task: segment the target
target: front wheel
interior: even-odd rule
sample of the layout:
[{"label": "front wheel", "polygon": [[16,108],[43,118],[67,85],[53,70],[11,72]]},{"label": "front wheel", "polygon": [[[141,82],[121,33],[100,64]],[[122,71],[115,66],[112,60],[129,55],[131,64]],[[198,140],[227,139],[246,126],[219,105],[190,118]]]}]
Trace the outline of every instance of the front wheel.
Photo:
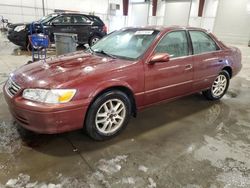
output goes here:
[{"label": "front wheel", "polygon": [[93,103],[90,107],[89,111],[88,111],[85,123],[85,127],[87,132],[90,137],[96,140],[105,140],[113,137],[120,133],[124,129],[128,123],[130,117],[131,111],[131,104],[129,99],[127,95],[120,91],[115,90],[113,91],[109,91],[98,97]]},{"label": "front wheel", "polygon": [[224,70],[222,71],[221,71],[214,81],[211,88],[205,91],[203,91],[203,94],[207,99],[212,100],[218,100],[222,98],[226,92],[228,88],[230,80],[230,77],[228,72]]}]

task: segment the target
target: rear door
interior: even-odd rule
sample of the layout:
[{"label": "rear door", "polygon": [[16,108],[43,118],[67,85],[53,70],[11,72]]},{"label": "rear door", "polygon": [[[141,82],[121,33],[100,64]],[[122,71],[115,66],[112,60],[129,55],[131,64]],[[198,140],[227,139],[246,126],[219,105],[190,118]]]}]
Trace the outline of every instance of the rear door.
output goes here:
[{"label": "rear door", "polygon": [[219,47],[213,39],[206,33],[202,31],[198,30],[190,30],[189,32],[192,43],[193,49],[194,72],[194,81],[193,86],[194,90],[200,90],[205,89],[211,87],[211,85],[218,74],[221,68],[221,66],[222,62],[223,64],[224,58]]},{"label": "rear door", "polygon": [[73,25],[72,25],[76,34],[77,34],[78,38],[78,42],[82,44],[88,42],[90,36],[91,28],[92,21],[89,20],[86,16],[82,15],[74,15],[72,16],[73,20]]},{"label": "rear door", "polygon": [[193,57],[188,55],[190,54],[188,39],[187,38],[187,33],[184,29],[179,31],[173,31],[165,35],[160,41],[154,50],[154,54],[161,53],[168,53],[171,57],[169,62],[149,64],[145,64],[145,94],[146,100],[148,104],[153,103],[172,98],[187,94],[191,91],[192,86],[193,74]]}]

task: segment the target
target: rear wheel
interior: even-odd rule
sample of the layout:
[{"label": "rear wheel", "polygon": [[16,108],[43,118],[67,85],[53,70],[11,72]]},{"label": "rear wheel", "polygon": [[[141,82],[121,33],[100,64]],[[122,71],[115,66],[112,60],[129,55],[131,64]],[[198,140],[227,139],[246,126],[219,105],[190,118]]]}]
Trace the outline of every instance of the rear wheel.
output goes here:
[{"label": "rear wheel", "polygon": [[100,40],[101,38],[102,37],[96,35],[92,37],[91,36],[89,43],[90,46],[92,46]]},{"label": "rear wheel", "polygon": [[85,128],[87,132],[90,137],[96,140],[105,140],[117,135],[125,128],[128,123],[130,117],[131,111],[131,106],[130,101],[127,95],[120,91],[115,90],[113,91],[109,91],[98,97],[93,103],[88,111],[85,123]]},{"label": "rear wheel", "polygon": [[203,94],[207,99],[212,100],[218,100],[223,97],[227,90],[229,85],[230,79],[229,73],[227,71],[223,70],[224,71],[221,71],[214,81],[212,86],[209,90],[203,91]]}]

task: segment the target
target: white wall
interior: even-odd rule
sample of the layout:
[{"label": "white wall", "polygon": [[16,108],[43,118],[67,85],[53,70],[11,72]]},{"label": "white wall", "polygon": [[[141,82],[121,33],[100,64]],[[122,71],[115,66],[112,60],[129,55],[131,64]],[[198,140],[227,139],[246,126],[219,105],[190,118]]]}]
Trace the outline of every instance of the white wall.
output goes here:
[{"label": "white wall", "polygon": [[[129,16],[125,18],[122,14],[122,0],[55,0],[45,0],[46,14],[52,13],[55,9],[59,9],[73,11],[79,11],[87,14],[91,12],[100,17],[105,23],[108,27],[109,31],[116,30],[125,26],[138,25],[168,25],[177,24],[186,25],[186,20],[188,18],[189,6],[183,6],[183,1],[186,5],[188,0],[178,0],[169,2],[158,0],[157,12],[155,17],[151,16],[152,14],[152,4],[147,3],[141,4],[129,4]],[[22,22],[28,22],[32,21],[37,20],[43,16],[42,7],[42,0],[1,0],[0,5],[0,15],[2,15],[6,18],[11,22],[15,23]],[[120,10],[116,12],[116,15],[109,15],[109,3],[113,3],[120,4]],[[179,14],[180,9],[186,14]],[[167,9],[168,15],[166,12],[166,7]],[[173,11],[174,8],[177,11]],[[185,21],[182,21],[183,18]]]},{"label": "white wall", "polygon": [[42,8],[41,10],[42,5],[42,1],[40,0],[10,0],[12,1],[5,0],[1,0],[0,5],[0,15],[5,17],[6,18],[11,22],[21,22],[28,21],[32,20],[37,19],[42,16]]},{"label": "white wall", "polygon": [[[64,0],[45,0],[45,9],[46,7],[45,13],[48,14],[54,12],[55,9],[58,9],[72,11],[77,11],[88,14],[93,13],[98,16],[103,20],[110,30],[114,30],[123,27],[124,19],[122,15],[122,0]],[[0,0],[0,15],[9,20],[9,22],[15,23],[22,22],[29,22],[37,20],[43,16],[42,5],[42,0]],[[116,11],[116,15],[109,15],[109,4],[111,3],[120,4],[120,10]]]},{"label": "white wall", "polygon": [[181,1],[169,1],[171,2],[166,2],[165,7],[165,12],[164,25],[168,26],[173,25],[187,26],[188,24],[190,8],[190,1],[183,2]]},{"label": "white wall", "polygon": [[204,28],[210,31],[213,31],[215,19],[216,17],[218,4],[219,0],[206,0],[205,3],[202,17],[198,17],[199,0],[193,0],[192,3],[191,11],[190,13],[189,26],[198,27]]},{"label": "white wall", "polygon": [[219,2],[218,11],[215,23],[214,29],[214,33],[222,40],[229,43],[232,43],[247,44],[250,38],[250,15],[247,9],[250,3],[249,0],[220,0]]},{"label": "white wall", "polygon": [[152,5],[150,5],[149,18],[149,25],[164,25],[165,13],[165,5],[166,5],[165,1],[158,0],[157,9],[156,16],[152,16]]},{"label": "white wall", "polygon": [[[215,33],[219,38],[225,42],[247,44],[250,39],[250,0],[206,0],[206,1],[202,18],[198,17],[198,4],[199,0],[192,0],[192,5],[190,11],[190,4],[191,0],[158,0],[157,12],[155,17],[152,16],[152,4],[149,5],[149,9],[147,8],[148,4],[143,4],[144,8],[139,6],[135,7],[130,3],[129,16],[125,18],[122,14],[122,0],[45,0],[46,14],[53,12],[55,9],[59,9],[75,11],[79,11],[87,14],[94,11],[95,15],[100,16],[107,26],[109,31],[116,30],[129,25],[187,25],[188,22],[190,26],[201,27],[207,29]],[[13,23],[22,22],[27,22],[37,20],[43,16],[42,7],[42,0],[0,0],[0,16],[3,16]],[[115,15],[110,14],[109,7],[110,3],[120,4],[120,9]],[[189,10],[190,12],[190,19],[189,16]]]},{"label": "white wall", "polygon": [[129,5],[129,14],[130,16],[128,18],[128,26],[143,26],[148,25],[149,5],[150,7],[149,3],[132,3],[130,4]]}]

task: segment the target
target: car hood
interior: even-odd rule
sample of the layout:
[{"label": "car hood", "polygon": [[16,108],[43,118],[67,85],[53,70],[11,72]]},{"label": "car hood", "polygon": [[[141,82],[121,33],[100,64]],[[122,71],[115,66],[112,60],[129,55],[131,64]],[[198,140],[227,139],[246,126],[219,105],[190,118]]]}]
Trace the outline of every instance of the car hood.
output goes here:
[{"label": "car hood", "polygon": [[93,55],[82,51],[76,52],[54,58],[49,59],[45,62],[41,61],[25,65],[21,67],[15,71],[11,74],[12,79],[22,88],[62,88],[67,86],[67,83],[71,83],[78,79],[83,79],[88,77],[86,76],[92,76],[101,73],[101,74],[115,70],[115,69],[124,68],[124,66],[131,64],[126,60],[120,60],[102,56]]},{"label": "car hood", "polygon": [[26,27],[30,25],[32,23],[19,23],[15,24],[11,24],[7,27],[12,28],[14,28],[18,26],[25,25]]}]

